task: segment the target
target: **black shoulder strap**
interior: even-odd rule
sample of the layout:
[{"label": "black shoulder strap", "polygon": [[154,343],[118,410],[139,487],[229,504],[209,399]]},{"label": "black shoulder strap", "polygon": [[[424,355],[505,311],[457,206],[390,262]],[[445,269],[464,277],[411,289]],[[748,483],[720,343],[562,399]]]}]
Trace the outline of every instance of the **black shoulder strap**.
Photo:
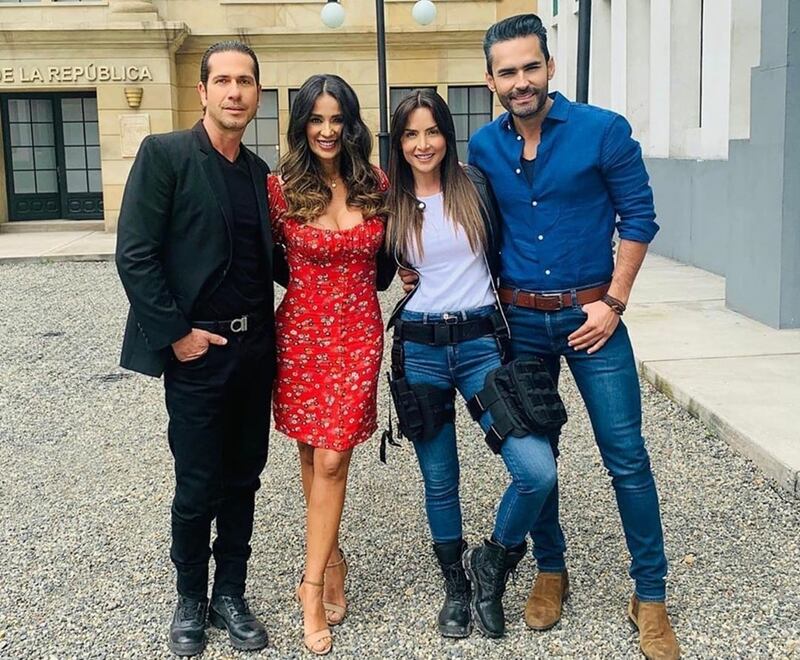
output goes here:
[{"label": "black shoulder strap", "polygon": [[402,340],[400,338],[403,321],[398,318],[395,322],[395,327],[396,331],[393,336],[391,352],[391,371],[392,377],[396,379],[404,377],[404,352]]}]

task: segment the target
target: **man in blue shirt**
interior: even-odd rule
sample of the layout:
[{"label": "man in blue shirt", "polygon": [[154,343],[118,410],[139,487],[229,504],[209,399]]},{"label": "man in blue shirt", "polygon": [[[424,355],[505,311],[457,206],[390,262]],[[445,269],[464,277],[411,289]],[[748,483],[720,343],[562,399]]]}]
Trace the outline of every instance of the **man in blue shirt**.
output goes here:
[{"label": "man in blue shirt", "polygon": [[[546,31],[537,15],[525,14],[505,19],[489,28],[484,39],[487,83],[507,112],[479,130],[469,142],[469,163],[484,171],[495,191],[502,218],[500,299],[506,307],[515,355],[536,354],[545,359],[555,379],[564,355],[587,407],[601,456],[612,478],[627,544],[632,557],[630,573],[636,584],[627,612],[640,631],[640,647],[647,658],[678,658],[680,651],[665,609],[665,579],[667,568],[657,493],[641,429],[641,401],[637,372],[627,331],[620,319],[650,242],[657,231],[652,194],[640,149],[625,118],[608,110],[571,102],[559,93],[547,93],[555,68],[547,48]],[[525,621],[532,629],[545,630],[557,624],[568,589],[564,537],[558,519],[558,488],[556,484],[531,535],[539,573],[525,608]],[[615,265],[612,252],[612,237],[616,228],[620,241]]]}]

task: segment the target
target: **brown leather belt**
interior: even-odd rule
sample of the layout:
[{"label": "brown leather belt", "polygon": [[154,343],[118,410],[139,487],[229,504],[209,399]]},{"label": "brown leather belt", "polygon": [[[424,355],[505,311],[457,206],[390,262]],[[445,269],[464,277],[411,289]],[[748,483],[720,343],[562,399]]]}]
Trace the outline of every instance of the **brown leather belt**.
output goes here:
[{"label": "brown leather belt", "polygon": [[565,308],[572,307],[574,302],[580,306],[600,300],[608,291],[610,286],[608,283],[599,286],[575,291],[574,300],[572,291],[568,291],[548,293],[539,293],[522,289],[513,289],[502,287],[498,290],[501,303],[514,305],[541,311],[558,311]]}]

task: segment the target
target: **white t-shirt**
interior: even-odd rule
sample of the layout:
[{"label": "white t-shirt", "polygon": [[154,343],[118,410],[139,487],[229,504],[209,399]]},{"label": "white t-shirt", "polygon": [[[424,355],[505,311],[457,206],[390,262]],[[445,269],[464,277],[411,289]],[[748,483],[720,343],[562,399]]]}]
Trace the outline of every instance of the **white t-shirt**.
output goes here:
[{"label": "white t-shirt", "polygon": [[423,212],[422,242],[424,257],[420,258],[412,242],[409,262],[420,274],[419,286],[404,308],[410,311],[436,313],[460,311],[495,304],[495,299],[491,287],[491,277],[482,252],[475,254],[470,247],[468,239],[463,229],[445,217],[443,192],[432,196],[419,198],[426,206]]}]

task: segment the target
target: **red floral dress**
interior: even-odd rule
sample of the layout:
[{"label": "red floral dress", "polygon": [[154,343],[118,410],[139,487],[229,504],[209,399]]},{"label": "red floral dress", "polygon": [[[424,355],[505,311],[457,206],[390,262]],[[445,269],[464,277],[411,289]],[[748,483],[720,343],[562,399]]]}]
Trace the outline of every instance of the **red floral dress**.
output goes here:
[{"label": "red floral dress", "polygon": [[[277,370],[273,400],[273,414],[276,428],[293,439],[315,446],[343,452],[368,439],[377,428],[377,384],[383,349],[383,328],[376,287],[376,253],[383,245],[384,223],[379,216],[367,218],[360,224],[348,230],[327,230],[311,226],[286,215],[287,206],[278,177],[270,174],[267,181],[273,241],[285,244],[290,276],[286,293],[276,312]],[[388,185],[382,172],[382,190]]]}]

